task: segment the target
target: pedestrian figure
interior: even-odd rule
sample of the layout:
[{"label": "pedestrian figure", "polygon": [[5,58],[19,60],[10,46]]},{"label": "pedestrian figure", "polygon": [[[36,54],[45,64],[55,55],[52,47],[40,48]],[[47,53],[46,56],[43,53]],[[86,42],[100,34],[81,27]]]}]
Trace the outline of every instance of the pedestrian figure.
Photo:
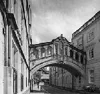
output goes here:
[{"label": "pedestrian figure", "polygon": [[38,90],[39,88],[39,82],[37,82]]}]

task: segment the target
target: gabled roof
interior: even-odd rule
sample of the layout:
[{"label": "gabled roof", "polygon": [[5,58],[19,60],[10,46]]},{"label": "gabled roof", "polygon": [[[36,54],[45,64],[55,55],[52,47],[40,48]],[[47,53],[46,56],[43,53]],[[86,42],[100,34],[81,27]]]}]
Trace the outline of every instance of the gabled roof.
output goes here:
[{"label": "gabled roof", "polygon": [[63,37],[62,33],[61,36],[57,37],[57,38],[52,40],[52,42],[56,41],[57,40],[61,40],[65,41],[69,44],[71,43],[64,37]]},{"label": "gabled roof", "polygon": [[52,44],[57,40],[61,41],[61,40],[65,41],[69,44],[71,43],[64,37],[63,37],[62,33],[61,36],[60,36],[55,39],[54,39],[50,42],[45,42],[37,44],[32,44],[29,46],[30,48],[34,47],[38,47],[50,45]]}]

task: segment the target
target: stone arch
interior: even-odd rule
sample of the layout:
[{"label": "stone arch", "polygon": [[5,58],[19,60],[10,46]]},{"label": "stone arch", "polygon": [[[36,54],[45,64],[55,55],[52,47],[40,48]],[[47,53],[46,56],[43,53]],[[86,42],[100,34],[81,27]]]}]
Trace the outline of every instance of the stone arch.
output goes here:
[{"label": "stone arch", "polygon": [[55,66],[62,67],[69,71],[71,73],[76,75],[80,75],[84,76],[84,69],[83,69],[75,64],[72,63],[67,61],[66,63],[56,63],[59,61],[55,60],[53,60],[46,62],[42,62],[37,65],[36,65],[31,69],[31,73],[34,74],[35,72],[43,67],[50,66]]}]

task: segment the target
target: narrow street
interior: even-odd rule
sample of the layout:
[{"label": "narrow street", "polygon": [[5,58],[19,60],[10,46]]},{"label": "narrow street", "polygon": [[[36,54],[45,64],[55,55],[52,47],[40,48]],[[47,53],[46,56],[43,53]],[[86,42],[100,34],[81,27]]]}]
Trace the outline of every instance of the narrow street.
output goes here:
[{"label": "narrow street", "polygon": [[80,93],[76,93],[68,91],[62,90],[52,86],[46,85],[42,86],[42,87],[41,91],[40,89],[36,89],[36,88],[35,86],[35,90],[29,94],[78,94]]},{"label": "narrow street", "polygon": [[[98,94],[100,93],[87,92],[79,91],[81,92],[70,91],[64,90],[51,86],[47,84],[45,85],[44,85],[40,87],[39,86],[39,90],[37,86],[34,87],[34,91],[29,94]],[[42,89],[41,90],[41,88],[42,88]]]}]

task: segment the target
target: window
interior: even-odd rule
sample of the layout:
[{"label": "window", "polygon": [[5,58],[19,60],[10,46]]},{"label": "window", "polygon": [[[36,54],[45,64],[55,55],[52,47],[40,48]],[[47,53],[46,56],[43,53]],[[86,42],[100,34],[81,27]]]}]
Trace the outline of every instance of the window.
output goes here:
[{"label": "window", "polygon": [[58,44],[55,44],[56,56],[58,53]]},{"label": "window", "polygon": [[94,70],[92,69],[90,70],[89,71],[89,83],[94,83]]},{"label": "window", "polygon": [[77,47],[82,49],[83,45],[83,37],[80,37],[77,41]]},{"label": "window", "polygon": [[50,55],[52,54],[52,47],[50,46],[48,46],[47,50],[47,54]]},{"label": "window", "polygon": [[45,57],[45,48],[41,48],[41,56],[44,57]]},{"label": "window", "polygon": [[89,59],[92,59],[94,56],[94,49],[92,48],[90,49],[89,50]]},{"label": "window", "polygon": [[73,52],[74,51],[70,50],[70,57],[74,58],[73,57]]},{"label": "window", "polygon": [[17,72],[13,67],[13,94],[17,94]]},{"label": "window", "polygon": [[94,27],[87,35],[87,42],[89,42],[93,40],[94,38]]},{"label": "window", "polygon": [[24,88],[24,81],[23,74],[21,74],[21,92]]},{"label": "window", "polygon": [[65,49],[65,55],[67,55],[67,46]]},{"label": "window", "polygon": [[35,49],[34,52],[36,60],[37,59],[39,58],[39,53],[38,49]]},{"label": "window", "polygon": [[83,55],[81,55],[80,58],[82,65],[83,63]]},{"label": "window", "polygon": [[12,42],[12,55],[13,59],[12,57],[13,67],[13,94],[17,94],[17,72],[18,60],[18,51],[13,41]]},{"label": "window", "polygon": [[59,47],[60,45],[60,54],[63,55],[63,43],[61,41]]},{"label": "window", "polygon": [[76,51],[75,56],[75,58],[78,62],[79,60],[79,55]]},{"label": "window", "polygon": [[81,76],[79,76],[79,83],[81,83]]},{"label": "window", "polygon": [[21,92],[24,88],[24,63],[22,57],[21,60]]}]

